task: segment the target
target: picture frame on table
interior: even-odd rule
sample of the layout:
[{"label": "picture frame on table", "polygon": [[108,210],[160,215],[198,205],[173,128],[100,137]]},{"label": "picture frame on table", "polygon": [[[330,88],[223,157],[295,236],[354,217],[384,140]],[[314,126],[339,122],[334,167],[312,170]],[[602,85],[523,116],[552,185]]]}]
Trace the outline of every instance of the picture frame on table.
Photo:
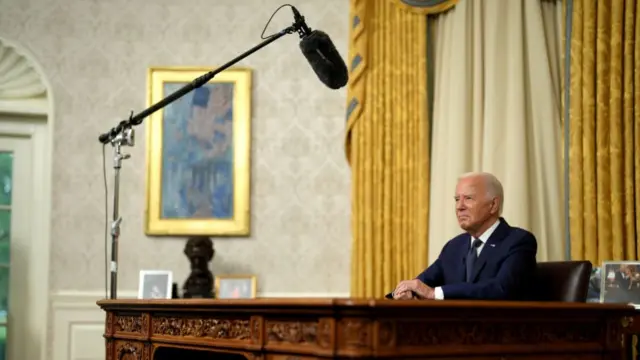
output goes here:
[{"label": "picture frame on table", "polygon": [[[203,86],[193,90],[174,102],[152,114],[145,122],[147,130],[147,162],[145,226],[145,234],[152,236],[250,236],[250,178],[252,75],[251,69],[232,67],[221,72]],[[200,76],[214,69],[201,67],[151,67],[148,73],[148,107],[156,103]]]},{"label": "picture frame on table", "polygon": [[220,276],[215,276],[214,282],[215,294],[217,299],[252,299],[256,298],[257,290],[257,278],[253,275],[224,275]]},{"label": "picture frame on table", "polygon": [[172,271],[162,270],[141,270],[139,276],[139,280],[138,299],[172,299],[173,281],[173,275]]},{"label": "picture frame on table", "polygon": [[640,261],[604,261],[600,273],[600,303],[618,303],[631,304],[637,307],[640,306]]}]

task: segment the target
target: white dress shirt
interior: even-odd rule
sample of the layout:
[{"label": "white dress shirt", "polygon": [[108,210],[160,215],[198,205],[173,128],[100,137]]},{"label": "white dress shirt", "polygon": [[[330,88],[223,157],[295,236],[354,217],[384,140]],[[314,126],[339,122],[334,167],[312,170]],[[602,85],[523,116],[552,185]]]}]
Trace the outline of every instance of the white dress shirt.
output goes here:
[{"label": "white dress shirt", "polygon": [[[484,246],[490,237],[499,225],[501,220],[497,220],[494,224],[481,235],[480,234],[479,240],[481,241],[481,245],[476,248],[477,256],[479,256]],[[444,300],[444,295],[441,287],[436,287],[434,290],[434,296],[436,300]],[[475,239],[472,235],[470,238],[470,245],[471,247]]]}]

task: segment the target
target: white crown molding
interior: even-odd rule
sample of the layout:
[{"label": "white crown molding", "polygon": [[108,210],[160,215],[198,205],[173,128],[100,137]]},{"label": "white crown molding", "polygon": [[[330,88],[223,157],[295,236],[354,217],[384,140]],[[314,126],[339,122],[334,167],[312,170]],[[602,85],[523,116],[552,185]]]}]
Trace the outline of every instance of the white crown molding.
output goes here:
[{"label": "white crown molding", "polygon": [[[62,309],[82,309],[97,307],[96,302],[105,298],[105,291],[88,291],[62,290],[51,293],[51,302],[53,310]],[[348,298],[350,293],[308,293],[304,292],[294,293],[265,292],[261,293],[256,294],[258,298]],[[136,299],[138,292],[135,290],[118,291],[118,298],[123,299]]]}]

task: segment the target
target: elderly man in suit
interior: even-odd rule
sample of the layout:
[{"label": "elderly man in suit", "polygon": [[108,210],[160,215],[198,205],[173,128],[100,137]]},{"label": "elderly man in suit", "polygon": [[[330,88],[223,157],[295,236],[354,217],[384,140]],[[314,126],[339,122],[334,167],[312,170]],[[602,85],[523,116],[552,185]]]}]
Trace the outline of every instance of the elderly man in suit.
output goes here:
[{"label": "elderly man in suit", "polygon": [[460,177],[457,184],[455,198],[458,223],[465,232],[453,238],[444,246],[438,259],[415,279],[402,281],[388,297],[396,299],[474,299],[497,300],[522,300],[528,298],[528,289],[536,270],[537,241],[533,234],[523,229],[510,226],[501,215],[503,200],[503,187],[496,177],[488,173],[469,173]]}]

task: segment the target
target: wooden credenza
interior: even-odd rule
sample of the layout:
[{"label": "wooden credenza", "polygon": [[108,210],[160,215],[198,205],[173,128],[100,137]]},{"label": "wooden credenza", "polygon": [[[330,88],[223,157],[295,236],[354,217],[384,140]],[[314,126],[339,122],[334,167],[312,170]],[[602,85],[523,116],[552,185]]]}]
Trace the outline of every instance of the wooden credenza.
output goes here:
[{"label": "wooden credenza", "polygon": [[346,299],[267,299],[245,300],[195,300],[102,300],[97,303],[106,313],[105,335],[107,360],[224,359],[250,359],[289,360],[366,358],[411,359],[620,359],[624,358],[624,330],[635,314],[633,307],[621,305],[559,303],[466,301],[402,301]]}]

